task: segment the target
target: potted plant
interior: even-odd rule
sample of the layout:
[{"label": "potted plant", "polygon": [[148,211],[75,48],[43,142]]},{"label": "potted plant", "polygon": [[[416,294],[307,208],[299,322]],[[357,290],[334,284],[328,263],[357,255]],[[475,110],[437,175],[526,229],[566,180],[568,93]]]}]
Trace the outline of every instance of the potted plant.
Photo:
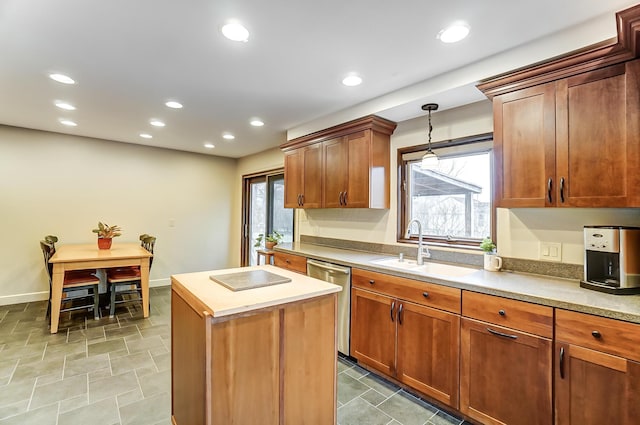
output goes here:
[{"label": "potted plant", "polygon": [[112,242],[112,238],[116,237],[121,236],[121,228],[117,225],[110,226],[106,223],[98,222],[98,228],[91,230],[98,235],[98,245],[99,249],[110,249]]},{"label": "potted plant", "polygon": [[281,242],[284,236],[280,233],[276,231],[265,236],[263,233],[259,234],[253,247],[260,247],[264,239],[265,249],[271,249],[280,242]]},{"label": "potted plant", "polygon": [[484,269],[490,271],[499,271],[502,266],[502,258],[496,255],[496,246],[490,237],[487,237],[482,240],[480,244],[480,248],[484,251]]}]

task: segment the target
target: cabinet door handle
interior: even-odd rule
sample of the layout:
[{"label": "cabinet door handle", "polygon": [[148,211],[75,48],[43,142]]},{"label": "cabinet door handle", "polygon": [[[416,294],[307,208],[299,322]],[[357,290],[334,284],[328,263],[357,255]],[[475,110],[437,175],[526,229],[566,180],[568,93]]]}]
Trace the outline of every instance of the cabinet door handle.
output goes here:
[{"label": "cabinet door handle", "polygon": [[300,197],[301,201],[300,205],[303,206],[304,204],[304,194],[301,194]]},{"label": "cabinet door handle", "polygon": [[494,335],[506,338],[512,339],[514,340],[518,338],[518,336],[516,335],[507,334],[493,330],[489,328],[486,328],[488,332]]},{"label": "cabinet door handle", "polygon": [[342,207],[344,204],[344,192],[340,192],[339,199],[339,203]]},{"label": "cabinet door handle", "polygon": [[549,178],[547,184],[547,194],[548,202],[551,203],[552,203],[552,178]]},{"label": "cabinet door handle", "polygon": [[398,321],[401,326],[402,324],[402,320],[403,304],[401,303],[399,307],[398,314]]},{"label": "cabinet door handle", "polygon": [[563,204],[565,202],[564,195],[564,190],[565,180],[563,176],[560,180],[560,199]]},{"label": "cabinet door handle", "polygon": [[298,201],[297,199],[298,206],[301,206],[302,205],[302,201],[301,199],[302,195],[300,194],[298,194]]},{"label": "cabinet door handle", "polygon": [[342,205],[347,206],[347,191],[344,191],[343,200],[344,204]]},{"label": "cabinet door handle", "polygon": [[394,322],[394,316],[393,312],[394,314],[395,305],[395,301],[393,301],[391,306],[390,313],[391,321]]},{"label": "cabinet door handle", "polygon": [[564,347],[561,347],[560,349],[559,360],[559,368],[560,378],[563,379],[564,379]]}]

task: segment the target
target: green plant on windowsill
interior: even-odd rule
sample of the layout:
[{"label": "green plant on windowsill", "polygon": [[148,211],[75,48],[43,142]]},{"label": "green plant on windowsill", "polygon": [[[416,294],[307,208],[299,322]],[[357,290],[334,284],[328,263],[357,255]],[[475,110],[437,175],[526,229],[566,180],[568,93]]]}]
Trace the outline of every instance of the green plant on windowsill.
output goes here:
[{"label": "green plant on windowsill", "polygon": [[266,235],[266,236],[262,233],[258,235],[255,242],[254,247],[258,247],[262,246],[264,240],[265,248],[270,249],[277,244],[281,242],[284,236],[280,232],[274,231],[275,232]]},{"label": "green plant on windowsill", "polygon": [[490,237],[486,237],[481,241],[480,245],[480,249],[486,253],[491,253],[495,252],[496,248],[496,244],[494,243]]}]

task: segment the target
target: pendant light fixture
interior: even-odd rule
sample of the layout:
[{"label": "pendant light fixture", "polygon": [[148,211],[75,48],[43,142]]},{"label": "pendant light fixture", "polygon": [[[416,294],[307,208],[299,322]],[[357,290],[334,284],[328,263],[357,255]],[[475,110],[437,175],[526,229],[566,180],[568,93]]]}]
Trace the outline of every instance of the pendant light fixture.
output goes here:
[{"label": "pendant light fixture", "polygon": [[422,105],[422,109],[428,111],[428,120],[429,124],[428,131],[428,144],[426,153],[422,156],[421,169],[433,169],[437,168],[438,164],[438,158],[436,154],[432,151],[431,146],[431,135],[432,131],[431,118],[431,112],[438,109],[439,105],[435,103],[426,103],[428,104]]}]

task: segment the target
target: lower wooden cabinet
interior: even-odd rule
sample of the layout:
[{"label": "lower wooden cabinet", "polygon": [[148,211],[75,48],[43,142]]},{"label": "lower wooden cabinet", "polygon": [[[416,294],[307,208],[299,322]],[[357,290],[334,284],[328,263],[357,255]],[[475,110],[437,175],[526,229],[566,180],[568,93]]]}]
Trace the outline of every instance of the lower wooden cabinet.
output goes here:
[{"label": "lower wooden cabinet", "polygon": [[279,251],[274,251],[274,265],[278,267],[303,274],[307,273],[306,264],[307,258],[303,256],[281,252]]},{"label": "lower wooden cabinet", "polygon": [[549,425],[553,423],[552,400],[552,356],[553,308],[493,296],[463,291],[462,298],[460,397],[460,412],[484,424]]},{"label": "lower wooden cabinet", "polygon": [[537,336],[462,317],[461,337],[460,411],[483,424],[535,425],[552,424],[553,420],[551,395],[552,391],[551,371],[552,353],[551,339]]},{"label": "lower wooden cabinet", "polygon": [[416,304],[382,294],[356,288],[352,289],[351,355],[361,363],[373,368],[449,406],[457,408],[458,400],[459,315]]},{"label": "lower wooden cabinet", "polygon": [[640,422],[640,363],[631,359],[640,357],[640,325],[557,309],[556,314],[557,339],[555,345],[555,413],[557,425],[597,425],[601,424],[634,425]]}]

